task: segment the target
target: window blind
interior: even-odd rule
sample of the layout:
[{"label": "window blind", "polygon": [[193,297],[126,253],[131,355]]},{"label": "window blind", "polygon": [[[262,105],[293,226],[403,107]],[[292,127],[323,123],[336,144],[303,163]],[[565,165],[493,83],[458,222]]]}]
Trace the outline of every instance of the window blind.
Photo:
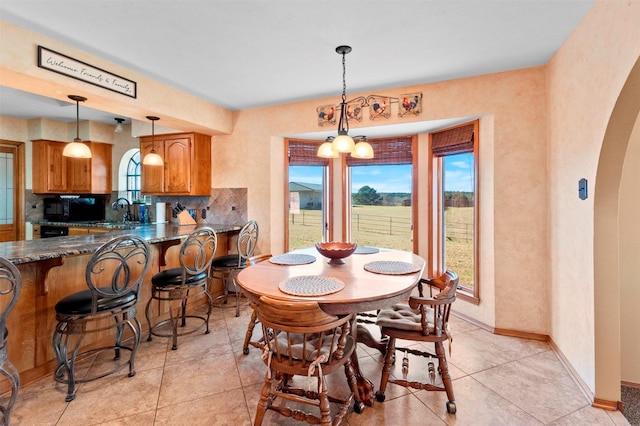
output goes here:
[{"label": "window blind", "polygon": [[317,151],[322,141],[317,141],[300,140],[288,139],[288,150],[289,166],[327,166],[329,163],[329,159],[317,157]]},{"label": "window blind", "polygon": [[366,141],[371,144],[374,152],[374,159],[364,159],[354,158],[347,154],[346,161],[348,166],[373,165],[387,165],[412,164],[412,136],[402,136],[399,137],[370,139]]},{"label": "window blind", "polygon": [[432,133],[432,153],[436,156],[440,156],[470,152],[474,152],[474,142],[475,138],[474,129],[474,123],[469,124],[437,132]]}]

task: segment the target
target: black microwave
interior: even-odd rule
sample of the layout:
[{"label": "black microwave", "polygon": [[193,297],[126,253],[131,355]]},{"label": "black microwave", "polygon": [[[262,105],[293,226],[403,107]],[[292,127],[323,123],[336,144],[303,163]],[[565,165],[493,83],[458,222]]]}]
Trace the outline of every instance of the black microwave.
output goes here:
[{"label": "black microwave", "polygon": [[44,219],[50,221],[60,221],[64,222],[75,221],[100,221],[105,219],[105,202],[103,198],[97,197],[58,197],[54,198],[44,198]]}]

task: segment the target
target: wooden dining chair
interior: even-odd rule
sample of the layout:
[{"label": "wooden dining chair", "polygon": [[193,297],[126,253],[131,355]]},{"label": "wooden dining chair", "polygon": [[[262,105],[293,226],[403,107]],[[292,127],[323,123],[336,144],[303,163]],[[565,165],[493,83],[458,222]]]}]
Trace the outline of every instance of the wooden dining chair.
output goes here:
[{"label": "wooden dining chair", "polygon": [[[382,309],[378,314],[376,323],[381,329],[381,334],[388,337],[385,357],[379,391],[376,394],[376,400],[382,403],[385,399],[385,391],[388,383],[393,383],[401,386],[430,391],[445,391],[448,399],[446,405],[447,413],[456,414],[456,405],[443,342],[452,340],[449,328],[449,318],[451,306],[455,299],[459,279],[455,272],[448,270],[443,275],[433,279],[421,279],[418,285],[419,295],[410,297],[408,304],[397,304],[389,308]],[[427,367],[427,374],[429,378],[429,384],[405,379],[390,379],[390,373],[392,365],[396,359],[396,351],[403,352],[405,356],[402,367],[402,375],[408,377],[409,369],[407,354],[428,358]],[[435,354],[411,348],[395,347],[396,339],[428,343],[433,343],[435,347]],[[423,286],[428,286],[430,296],[424,296]],[[437,369],[433,359],[438,361]]]},{"label": "wooden dining chair", "polygon": [[[304,421],[311,424],[336,425],[340,423],[355,398],[354,410],[359,411],[361,405],[351,356],[357,344],[350,332],[353,315],[338,317],[325,313],[315,301],[285,301],[262,296],[259,303],[252,305],[263,328],[263,359],[267,367],[265,379],[255,417],[255,425],[261,425],[267,410],[272,410],[283,416]],[[351,392],[346,398],[340,399],[329,395],[325,376],[336,371],[343,366]],[[281,398],[288,401],[307,404],[317,407],[320,412],[320,418],[316,415],[282,405],[274,405],[276,398]],[[309,377],[309,389],[293,388],[290,383],[293,376]],[[338,403],[337,413],[332,420],[330,411],[330,403]],[[311,390],[311,377],[316,377],[316,385]]]},{"label": "wooden dining chair", "polygon": [[[255,341],[251,341],[255,327],[259,323],[256,312],[252,308],[252,314],[248,324],[243,345],[243,353],[248,355],[249,351],[249,345],[260,349],[263,340]],[[271,258],[273,256],[270,254],[264,254],[251,257],[248,261],[248,266],[254,265],[261,262],[265,261]]]}]

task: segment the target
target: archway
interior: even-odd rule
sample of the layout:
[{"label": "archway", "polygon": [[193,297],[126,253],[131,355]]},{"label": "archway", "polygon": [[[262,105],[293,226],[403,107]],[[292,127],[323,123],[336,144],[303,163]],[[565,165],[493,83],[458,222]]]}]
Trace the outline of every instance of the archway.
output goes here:
[{"label": "archway", "polygon": [[619,212],[619,192],[623,167],[628,145],[636,122],[640,113],[640,58],[632,69],[614,107],[606,130],[598,163],[594,196],[594,295],[595,327],[595,405],[607,406],[612,409],[611,402],[620,401],[621,361],[620,338],[621,320],[620,263],[623,259],[619,250],[620,245]]}]

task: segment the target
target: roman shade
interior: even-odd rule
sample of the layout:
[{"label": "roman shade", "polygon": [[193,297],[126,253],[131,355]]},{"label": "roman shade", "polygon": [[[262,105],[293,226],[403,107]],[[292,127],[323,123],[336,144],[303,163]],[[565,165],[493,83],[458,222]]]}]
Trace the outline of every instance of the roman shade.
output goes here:
[{"label": "roman shade", "polygon": [[437,132],[432,133],[432,152],[434,156],[440,156],[465,153],[474,151],[474,139],[475,141],[474,122],[466,125],[456,127]]}]

